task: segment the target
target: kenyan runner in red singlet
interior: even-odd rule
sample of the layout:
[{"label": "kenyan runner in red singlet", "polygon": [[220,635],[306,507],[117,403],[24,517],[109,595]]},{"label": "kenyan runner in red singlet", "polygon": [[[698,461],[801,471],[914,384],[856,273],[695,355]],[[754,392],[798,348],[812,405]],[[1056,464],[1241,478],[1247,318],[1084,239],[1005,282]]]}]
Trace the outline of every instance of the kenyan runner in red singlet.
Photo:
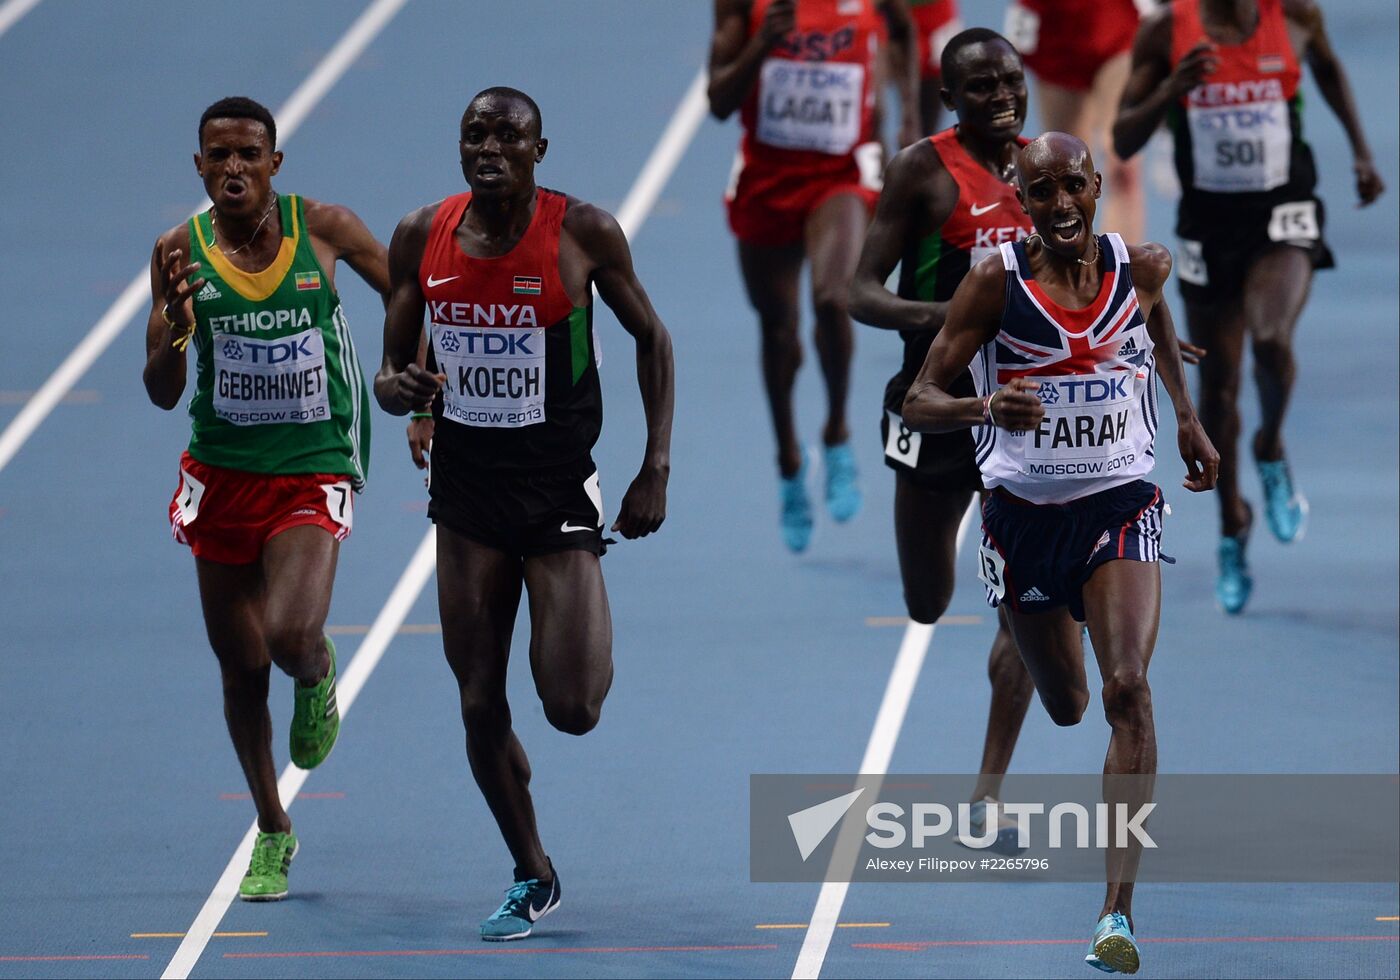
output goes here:
[{"label": "kenyan runner in red singlet", "polygon": [[905,142],[918,139],[916,73],[911,53],[912,25],[904,0],[715,0],[715,28],[711,46],[709,97],[712,112],[721,120],[740,109],[743,134],[727,197],[730,225],[737,239],[740,265],[750,302],[760,319],[764,379],[777,441],[781,496],[781,532],[790,551],[806,550],[814,524],[806,487],[807,465],[793,416],[792,391],[803,354],[799,333],[799,280],[804,260],[810,260],[816,344],[827,394],[827,415],[823,433],[826,503],[831,516],[840,523],[852,519],[862,505],[846,418],[846,402],[853,342],[846,297],[861,238],[878,190],[882,153],[873,122],[882,17],[899,90]]},{"label": "kenyan runner in red singlet", "polygon": [[[601,428],[601,398],[592,333],[593,287],[636,341],[638,376],[647,423],[645,459],[622,500],[612,529],[628,539],[649,535],[665,520],[673,396],[671,339],[634,274],[628,242],[613,217],[592,205],[536,185],[533,171],[547,151],[538,105],[524,92],[498,86],[474,96],[461,119],[459,154],[470,191],[421,208],[401,220],[388,255],[393,287],[386,314],[384,363],[375,381],[375,397],[390,414],[433,412],[429,517],[437,524],[438,592],[445,656],[458,684],[471,770],[496,820],[516,868],[505,903],[480,925],[483,941],[523,939],[560,902],[560,880],[538,837],[525,751],[513,732],[505,679],[521,590],[528,591],[531,624],[530,665],[545,716],[558,730],[581,736],[595,727],[613,678],[611,615],[599,560],[605,518],[599,478],[589,453]],[[436,374],[418,363],[426,313]]]},{"label": "kenyan runner in red singlet", "polygon": [[[886,462],[895,472],[895,534],[906,608],[912,620],[934,624],[945,612],[953,594],[958,527],[974,496],[982,487],[969,431],[929,434],[910,431],[900,417],[908,388],[922,367],[958,284],[980,260],[995,255],[998,245],[1026,237],[1031,227],[1010,180],[1026,112],[1026,89],[1021,59],[1007,40],[985,28],[971,28],[952,37],[945,48],[943,82],[957,125],[900,151],[891,162],[852,285],[852,314],[864,323],[899,332],[905,346],[902,367],[887,384],[880,434]],[[1032,684],[1001,615],[987,666],[993,684],[980,777],[973,793],[974,820],[998,794],[1032,695]],[[992,846],[998,853],[1017,854],[1014,823],[1005,823]],[[954,384],[957,395],[973,395],[973,380],[965,371]],[[897,263],[901,270],[897,295],[884,288]]]},{"label": "kenyan runner in red singlet", "polygon": [[1217,602],[1226,613],[1241,613],[1252,594],[1253,582],[1245,556],[1254,514],[1240,489],[1236,443],[1241,425],[1237,402],[1245,337],[1251,341],[1262,418],[1251,447],[1261,481],[1268,527],[1280,542],[1294,541],[1303,533],[1308,507],[1285,458],[1281,428],[1296,375],[1292,338],[1316,269],[1334,265],[1323,237],[1326,213],[1315,193],[1316,175],[1312,152],[1302,136],[1301,67],[1305,60],[1312,66],[1319,89],[1347,132],[1355,161],[1356,187],[1361,206],[1371,204],[1383,191],[1341,63],[1330,44],[1319,7],[1311,0],[1177,0],[1144,22],[1134,47],[1132,70],[1114,132],[1119,153],[1136,154],[1165,119],[1175,138],[1177,168],[1183,191],[1177,219],[1177,269],[1193,342],[1211,351],[1201,366],[1201,412],[1205,427],[1221,453]]}]

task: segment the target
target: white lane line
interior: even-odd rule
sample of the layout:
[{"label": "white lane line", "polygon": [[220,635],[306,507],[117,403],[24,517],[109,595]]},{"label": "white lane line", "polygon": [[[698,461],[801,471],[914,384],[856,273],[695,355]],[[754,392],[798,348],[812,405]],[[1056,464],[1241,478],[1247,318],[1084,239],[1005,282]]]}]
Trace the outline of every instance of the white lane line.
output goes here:
[{"label": "white lane line", "polygon": [[[343,720],[433,572],[435,553],[435,530],[429,530],[379,614],[353,659],[337,681],[337,703]],[[163,980],[186,980],[237,894],[239,882],[249,862],[258,826],[254,820],[161,976]],[[294,800],[310,773],[290,764],[283,772],[278,783],[279,797],[287,801]]]},{"label": "white lane line", "polygon": [[[435,569],[435,529],[429,529],[336,688],[342,720],[382,656]],[[630,239],[637,233],[696,132],[705,110],[704,70],[686,93],[619,210],[618,221]],[[250,858],[258,826],[254,820],[162,976],[162,980],[186,980],[235,897],[240,878]],[[309,773],[289,765],[278,780],[279,797],[284,801],[293,801]]]},{"label": "white lane line", "polygon": [[[878,712],[858,773],[869,776],[886,776],[907,710],[935,631],[935,626],[911,621],[907,627]],[[792,974],[792,980],[818,980],[849,886],[848,880],[856,855],[861,825],[854,815],[865,813],[862,807],[854,807],[843,822],[826,880],[822,886]],[[960,552],[967,532],[978,510],[978,501],[975,497],[959,525],[954,555]],[[878,779],[861,785],[870,785],[877,797],[882,781]]]},{"label": "white lane line", "polygon": [[0,37],[3,35],[38,4],[41,0],[8,0],[4,4],[0,4]]},{"label": "white lane line", "polygon": [[[21,410],[0,435],[0,468],[1,472],[68,392],[75,385],[149,300],[149,265],[143,265],[117,300]],[[318,103],[408,0],[374,0],[275,114],[282,145],[295,132]],[[206,197],[191,211],[191,215],[207,207],[209,202]]]}]

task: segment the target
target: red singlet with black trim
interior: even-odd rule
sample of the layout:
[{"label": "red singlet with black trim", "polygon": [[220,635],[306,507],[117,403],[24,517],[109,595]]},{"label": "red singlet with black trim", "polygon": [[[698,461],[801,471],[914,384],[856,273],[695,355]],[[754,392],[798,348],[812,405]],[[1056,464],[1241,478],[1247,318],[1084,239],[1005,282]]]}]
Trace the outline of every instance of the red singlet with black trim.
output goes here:
[{"label": "red singlet with black trim", "polygon": [[563,285],[559,269],[559,243],[568,200],[564,194],[540,188],[530,226],[515,247],[502,257],[469,257],[456,242],[456,231],[472,201],[470,191],[444,199],[434,217],[418,274],[429,317],[433,355],[446,380],[435,414],[434,450],[477,469],[520,470],[566,465],[588,455],[601,429],[602,407],[593,336],[591,291],[585,306],[574,306]]}]

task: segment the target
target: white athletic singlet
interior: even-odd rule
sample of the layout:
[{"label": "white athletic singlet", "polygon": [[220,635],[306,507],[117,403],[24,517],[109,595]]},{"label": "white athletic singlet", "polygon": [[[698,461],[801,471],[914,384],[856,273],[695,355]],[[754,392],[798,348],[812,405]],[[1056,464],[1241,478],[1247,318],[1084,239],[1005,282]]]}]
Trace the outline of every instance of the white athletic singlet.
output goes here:
[{"label": "white athletic singlet", "polygon": [[1033,504],[1063,503],[1145,477],[1154,466],[1153,446],[1158,420],[1154,348],[1134,290],[1127,248],[1118,234],[1099,235],[1102,275],[1099,294],[1088,307],[1071,311],[1054,302],[1033,279],[1023,242],[1001,244],[1000,251],[1006,271],[1005,306],[998,335],[979,350],[971,368],[978,395],[984,397],[1017,377],[1035,377],[1046,413],[1037,429],[1020,433],[985,425],[974,430],[977,461],[987,488],[1000,486]]}]

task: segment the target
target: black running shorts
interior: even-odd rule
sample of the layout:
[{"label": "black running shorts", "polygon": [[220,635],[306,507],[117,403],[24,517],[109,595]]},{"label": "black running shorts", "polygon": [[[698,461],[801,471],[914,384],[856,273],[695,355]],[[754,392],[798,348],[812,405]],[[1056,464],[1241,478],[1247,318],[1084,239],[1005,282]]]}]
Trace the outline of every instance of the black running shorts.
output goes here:
[{"label": "black running shorts", "polygon": [[1325,210],[1321,200],[1311,195],[1281,202],[1271,200],[1218,203],[1229,195],[1212,195],[1214,203],[1193,202],[1184,198],[1179,208],[1177,225],[1178,247],[1175,258],[1175,269],[1183,297],[1189,302],[1208,303],[1226,302],[1239,294],[1250,266],[1263,252],[1280,245],[1302,248],[1310,257],[1315,270],[1335,267],[1334,256],[1324,240]]},{"label": "black running shorts", "polygon": [[1016,613],[1042,613],[1067,605],[1075,621],[1085,621],[1082,588],[1099,565],[1118,559],[1152,562],[1159,561],[1164,501],[1159,487],[1140,480],[1061,504],[1035,505],[995,489],[982,500],[983,534],[979,557],[979,576],[985,585],[988,602],[994,607],[1004,602]]},{"label": "black running shorts", "polygon": [[493,471],[455,466],[436,448],[430,455],[429,518],[452,531],[497,550],[526,558],[568,550],[586,550],[596,555],[603,553],[603,515],[597,468],[590,456],[560,468],[520,471]]},{"label": "black running shorts", "polygon": [[[905,427],[900,412],[912,380],[901,371],[887,383],[880,431],[886,465],[921,488],[933,490],[979,492],[983,489],[980,472],[975,459],[973,438],[970,429],[944,433],[916,433]],[[969,397],[975,394],[970,375],[964,372],[967,391],[959,390],[961,386],[955,383],[952,393],[958,397]]]}]

